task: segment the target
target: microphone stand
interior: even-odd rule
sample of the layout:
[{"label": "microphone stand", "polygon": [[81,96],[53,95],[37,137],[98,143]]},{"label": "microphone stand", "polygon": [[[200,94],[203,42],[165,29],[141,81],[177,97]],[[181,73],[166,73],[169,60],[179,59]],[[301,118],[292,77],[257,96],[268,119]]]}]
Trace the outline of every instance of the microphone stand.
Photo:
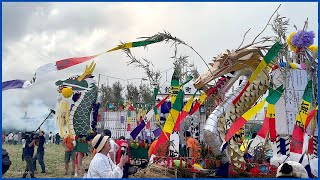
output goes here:
[{"label": "microphone stand", "polygon": [[36,133],[44,123],[50,116],[51,114],[55,114],[55,110],[51,109],[50,108],[50,113],[49,114],[40,125],[35,131]]}]

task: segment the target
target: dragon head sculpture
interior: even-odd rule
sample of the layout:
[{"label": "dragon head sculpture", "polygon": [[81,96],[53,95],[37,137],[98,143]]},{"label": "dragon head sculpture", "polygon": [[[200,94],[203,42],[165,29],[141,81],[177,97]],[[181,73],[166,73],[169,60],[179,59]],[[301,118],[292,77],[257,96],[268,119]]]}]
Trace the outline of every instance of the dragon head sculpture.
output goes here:
[{"label": "dragon head sculpture", "polygon": [[92,73],[95,68],[96,65],[93,61],[89,67],[88,69],[87,65],[85,71],[80,77],[79,75],[73,76],[65,80],[60,80],[55,83],[56,86],[59,86],[58,90],[60,94],[62,90],[62,89],[66,87],[68,87],[72,88],[72,90],[76,92],[91,91],[93,87],[94,89],[95,83],[93,79]]},{"label": "dragon head sculpture", "polygon": [[[58,88],[58,92],[61,93],[64,98],[58,100],[59,102],[57,113],[58,124],[60,129],[60,132],[63,136],[67,131],[67,134],[71,134],[74,136],[78,136],[87,135],[90,131],[95,129],[96,124],[97,124],[95,119],[93,119],[90,128],[90,114],[94,104],[96,103],[97,97],[97,91],[98,89],[94,80],[93,79],[92,73],[96,65],[93,61],[90,66],[86,66],[84,73],[80,76],[73,76],[65,80],[60,80],[55,83]],[[72,97],[71,107],[69,109],[69,102],[65,99]],[[63,94],[65,89],[68,89],[68,93]]]},{"label": "dragon head sculpture", "polygon": [[248,69],[252,71],[257,67],[261,60],[263,56],[261,51],[257,48],[251,48],[253,49],[249,49],[233,50],[234,51],[227,50],[225,53],[221,54],[215,58],[213,63],[208,63],[211,67],[206,73],[199,76],[196,80],[194,84],[195,88],[197,89],[201,89],[213,80],[222,76],[225,76],[226,74],[245,69]]},{"label": "dragon head sculpture", "polygon": [[[203,128],[203,133],[205,141],[212,147],[213,152],[216,156],[221,154],[220,147],[224,139],[226,133],[229,127],[258,100],[267,90],[266,85],[269,78],[267,71],[263,71],[256,80],[253,81],[238,102],[235,104],[231,103],[240,93],[246,83],[247,83],[250,76],[258,66],[263,59],[264,56],[259,48],[242,48],[244,49],[230,51],[229,49],[225,53],[221,54],[215,58],[213,63],[209,63],[211,67],[207,72],[201,75],[196,79],[194,84],[195,88],[205,90],[208,96],[220,97],[224,101],[218,104],[208,118]],[[223,164],[231,159],[235,166],[240,167],[242,161],[244,163],[243,153],[239,148],[243,139],[244,134],[241,130],[235,135],[239,137],[231,140],[229,148],[228,154],[222,154],[223,159],[221,159]],[[243,80],[230,95],[225,96],[226,92],[233,86],[240,76],[243,76]],[[212,80],[218,80],[213,84],[208,85]],[[214,93],[212,93],[212,89],[215,89]],[[225,82],[221,83],[222,78]],[[207,88],[212,85],[214,87]]]}]

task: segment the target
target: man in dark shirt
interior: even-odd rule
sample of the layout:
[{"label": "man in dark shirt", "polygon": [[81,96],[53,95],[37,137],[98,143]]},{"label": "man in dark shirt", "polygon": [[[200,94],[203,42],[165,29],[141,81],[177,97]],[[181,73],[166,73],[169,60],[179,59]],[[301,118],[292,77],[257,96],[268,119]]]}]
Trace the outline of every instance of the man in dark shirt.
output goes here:
[{"label": "man in dark shirt", "polygon": [[39,140],[38,145],[37,152],[33,159],[33,168],[35,172],[36,170],[36,161],[38,160],[39,163],[41,167],[42,171],[41,173],[45,173],[44,155],[44,146],[45,140],[44,133],[45,135],[44,131],[40,131],[39,136]]},{"label": "man in dark shirt", "polygon": [[60,136],[58,132],[56,135],[56,142],[55,140],[56,144],[58,144],[59,146],[60,142]]},{"label": "man in dark shirt", "polygon": [[29,137],[26,137],[26,138],[23,150],[23,158],[26,162],[26,167],[25,171],[23,175],[23,178],[26,178],[27,174],[30,173],[31,178],[35,178],[34,175],[33,162],[32,158],[34,153],[35,139],[33,139],[29,134]]}]

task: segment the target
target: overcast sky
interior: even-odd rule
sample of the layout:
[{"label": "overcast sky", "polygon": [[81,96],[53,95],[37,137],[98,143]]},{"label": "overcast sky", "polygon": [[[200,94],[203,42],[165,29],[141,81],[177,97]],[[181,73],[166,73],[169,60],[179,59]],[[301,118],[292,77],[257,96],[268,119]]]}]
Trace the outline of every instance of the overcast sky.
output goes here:
[{"label": "overcast sky", "polygon": [[[225,3],[218,3],[214,2],[204,3],[112,3],[108,2],[98,3],[89,3],[3,3],[2,16],[2,81],[17,79],[30,80],[38,67],[45,64],[71,57],[91,56],[112,48],[122,42],[136,41],[138,37],[153,35],[164,30],[183,40],[193,47],[208,63],[215,56],[227,49],[234,49],[238,47],[242,40],[244,33],[250,28],[252,29],[247,36],[245,44],[251,42],[257,34],[262,31],[272,14],[280,3]],[[2,126],[7,127],[25,127],[27,122],[22,122],[17,119],[23,116],[27,110],[30,117],[37,117],[49,113],[48,108],[55,108],[57,93],[54,83],[60,79],[65,79],[73,75],[80,75],[88,62],[46,76],[45,79],[26,89],[10,90],[2,92]],[[124,79],[145,77],[144,70],[125,64],[129,60],[121,50],[105,54],[93,60],[98,64],[93,74],[101,74]],[[308,28],[316,33],[316,44],[318,33],[318,3],[283,3],[278,12],[283,16],[290,18],[289,32],[294,31],[293,23],[301,30],[307,17],[309,24]],[[150,45],[147,49],[139,48],[132,49],[132,53],[138,57],[144,57],[153,62],[155,70],[163,71],[173,66],[172,62],[173,48],[168,44],[161,43]],[[189,55],[189,62],[194,62],[200,74],[206,72],[206,66],[194,52],[187,48],[179,46],[178,53],[182,55]],[[162,74],[162,82],[171,79],[172,71]],[[103,77],[100,82],[112,84],[116,80]],[[260,37],[274,35],[269,27]],[[32,129],[37,127],[40,123],[36,122],[30,125]],[[142,80],[130,81],[139,85]],[[127,81],[122,81],[123,85],[127,85]]]}]

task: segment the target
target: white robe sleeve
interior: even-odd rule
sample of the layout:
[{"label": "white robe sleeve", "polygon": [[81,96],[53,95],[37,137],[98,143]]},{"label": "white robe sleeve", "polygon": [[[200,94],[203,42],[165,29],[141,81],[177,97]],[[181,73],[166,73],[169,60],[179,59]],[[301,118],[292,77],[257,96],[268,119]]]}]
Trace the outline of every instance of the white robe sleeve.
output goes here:
[{"label": "white robe sleeve", "polygon": [[86,178],[122,178],[123,174],[123,169],[118,166],[117,166],[108,158],[102,158],[104,159],[99,159],[95,161],[90,163],[90,165]]},{"label": "white robe sleeve", "polygon": [[114,166],[112,169],[108,164],[107,166],[99,167],[98,171],[102,179],[103,178],[122,178],[123,174],[123,170],[118,166]]}]

